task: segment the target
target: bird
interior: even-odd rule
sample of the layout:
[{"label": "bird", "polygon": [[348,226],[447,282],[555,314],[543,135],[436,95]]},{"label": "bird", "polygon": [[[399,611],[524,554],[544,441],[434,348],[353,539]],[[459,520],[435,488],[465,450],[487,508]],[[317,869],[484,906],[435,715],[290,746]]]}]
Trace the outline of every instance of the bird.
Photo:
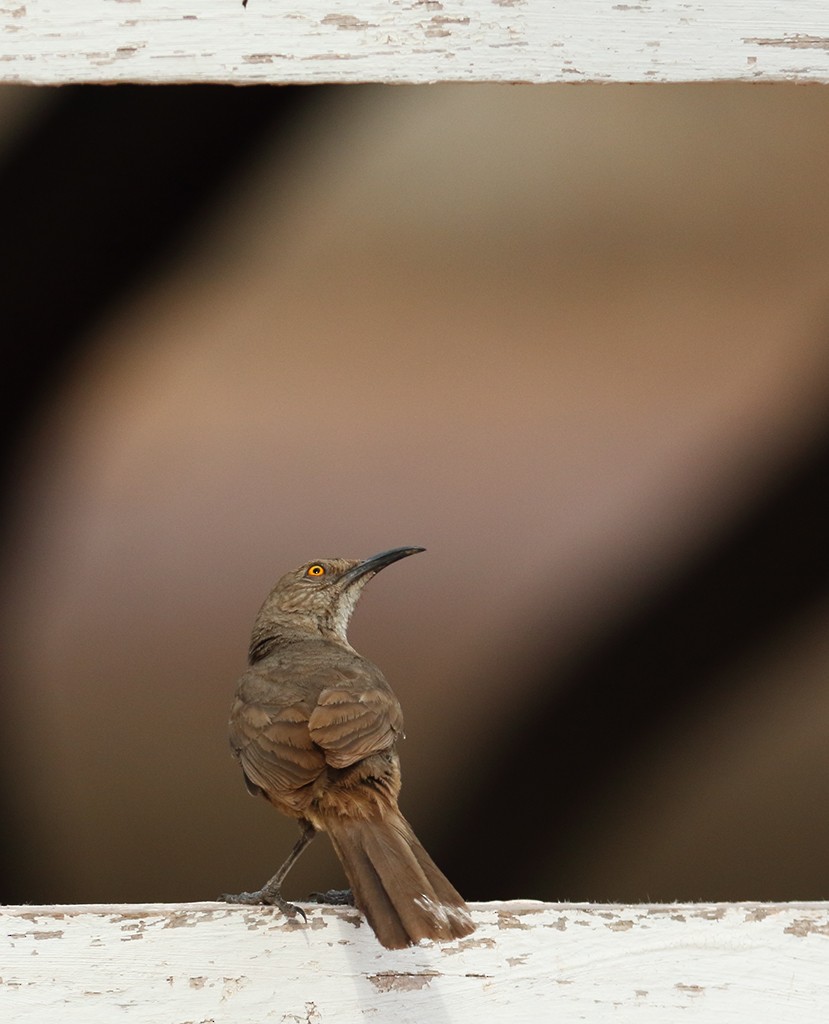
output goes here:
[{"label": "bird", "polygon": [[391,563],[425,550],[420,547],[398,547],[364,559],[319,558],[281,576],[256,615],[249,646],[248,667],[238,683],[230,714],[229,740],[250,794],[263,797],[282,813],[299,820],[300,837],[277,873],[258,890],[220,896],[226,903],[275,906],[290,918],[306,917],[304,910],[282,898],[281,885],[297,858],[319,832],[327,832],[351,887],[350,894],[332,891],[319,898],[324,902],[353,902],[368,921],[381,945],[394,950],[427,940],[446,941],[465,937],[475,929],[467,904],[430,857],[398,807],[401,777],[397,745],[404,732],[401,706],[378,666],[356,652],[347,639],[347,627],[359,597],[369,580]]}]

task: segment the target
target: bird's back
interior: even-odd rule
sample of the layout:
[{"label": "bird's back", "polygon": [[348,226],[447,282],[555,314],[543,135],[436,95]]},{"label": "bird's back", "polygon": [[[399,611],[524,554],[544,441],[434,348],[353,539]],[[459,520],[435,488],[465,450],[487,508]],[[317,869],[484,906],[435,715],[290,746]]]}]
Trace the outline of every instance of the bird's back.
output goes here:
[{"label": "bird's back", "polygon": [[307,812],[311,792],[300,793],[325,774],[351,767],[367,759],[390,751],[402,729],[402,714],[398,701],[378,667],[354,651],[322,638],[307,638],[273,648],[266,656],[252,664],[240,679],[231,709],[229,732],[231,746],[242,767],[249,789],[261,792],[284,812],[299,815]]}]

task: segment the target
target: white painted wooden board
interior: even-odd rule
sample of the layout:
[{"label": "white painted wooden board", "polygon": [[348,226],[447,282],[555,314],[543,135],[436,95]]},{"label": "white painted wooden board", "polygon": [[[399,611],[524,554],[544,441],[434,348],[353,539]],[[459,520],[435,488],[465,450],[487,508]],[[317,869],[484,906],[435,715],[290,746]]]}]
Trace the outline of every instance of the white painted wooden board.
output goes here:
[{"label": "white painted wooden board", "polygon": [[286,922],[268,908],[230,907],[220,904],[13,907],[0,910],[0,1020],[16,1024],[40,1024],[51,1019],[66,1024],[184,1024],[188,1022],[298,1022],[336,1024],[373,1020],[389,1024],[534,1021],[663,1024],[667,1021],[824,1024],[829,1020],[829,903],[791,904],[600,905],[511,902],[472,905],[479,929],[465,940],[392,952],[382,949],[354,909],[310,907],[308,925]]},{"label": "white painted wooden board", "polygon": [[35,83],[98,82],[202,82],[269,83],[483,81],[596,82],[727,80],[829,82],[829,4],[824,0],[585,0],[301,0],[250,0],[245,10],[239,0],[0,0],[0,81]]}]

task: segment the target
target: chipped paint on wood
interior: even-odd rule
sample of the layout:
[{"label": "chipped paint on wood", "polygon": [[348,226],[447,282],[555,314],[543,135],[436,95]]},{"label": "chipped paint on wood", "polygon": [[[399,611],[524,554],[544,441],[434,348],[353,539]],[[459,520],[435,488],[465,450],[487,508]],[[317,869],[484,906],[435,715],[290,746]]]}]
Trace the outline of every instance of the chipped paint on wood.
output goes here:
[{"label": "chipped paint on wood", "polygon": [[699,0],[645,0],[613,3],[606,0],[304,0],[303,4],[275,0],[199,0],[0,0],[0,81],[38,83],[95,82],[193,82],[268,83],[485,81],[522,82],[673,82],[719,80],[829,82],[829,16],[825,0]]},{"label": "chipped paint on wood", "polygon": [[353,908],[308,907],[309,925],[284,920],[270,908],[232,907],[222,904],[7,908],[0,910],[0,1018],[25,1024],[42,1021],[57,1011],[62,1022],[92,1024],[118,1019],[144,1024],[168,1021],[303,1021],[341,1024],[373,1016],[390,1024],[434,1020],[510,1022],[519,1019],[665,1022],[681,1010],[683,1021],[776,1021],[796,1018],[805,1024],[824,1024],[829,1016],[829,987],[825,982],[829,950],[829,903],[605,906],[513,902],[472,905],[477,931],[463,940],[396,951],[383,950]]}]

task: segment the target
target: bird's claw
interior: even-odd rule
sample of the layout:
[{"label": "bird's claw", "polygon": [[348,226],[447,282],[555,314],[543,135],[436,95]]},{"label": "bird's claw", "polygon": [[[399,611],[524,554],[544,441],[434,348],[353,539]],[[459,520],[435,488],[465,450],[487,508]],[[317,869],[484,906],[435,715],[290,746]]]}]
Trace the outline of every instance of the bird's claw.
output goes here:
[{"label": "bird's claw", "polygon": [[339,906],[354,906],[355,902],[352,890],[348,889],[340,890],[330,889],[324,892],[313,892],[307,897],[307,901],[320,904]]},{"label": "bird's claw", "polygon": [[236,894],[221,894],[218,901],[229,903],[253,906],[272,906],[280,910],[289,920],[301,915],[303,922],[307,924],[307,916],[302,908],[285,900],[280,893],[270,891],[265,888],[254,892],[244,892]]}]

